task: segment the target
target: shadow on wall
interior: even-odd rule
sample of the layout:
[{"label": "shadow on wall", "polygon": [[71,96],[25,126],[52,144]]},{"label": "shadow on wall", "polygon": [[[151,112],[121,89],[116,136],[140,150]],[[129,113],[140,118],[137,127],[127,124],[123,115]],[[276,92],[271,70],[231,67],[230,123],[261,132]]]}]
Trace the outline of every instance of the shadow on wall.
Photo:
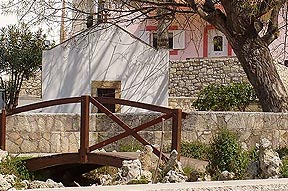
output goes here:
[{"label": "shadow on wall", "polygon": [[[121,81],[121,98],[136,101],[168,106],[168,51],[158,51],[146,44],[133,37],[128,33],[120,28],[115,26],[111,26],[102,30],[94,29],[88,30],[58,46],[48,51],[45,51],[43,55],[43,100],[75,96],[79,96],[85,94],[94,94],[91,91],[91,81]],[[66,105],[55,108],[50,108],[45,110],[45,112],[80,112],[79,107],[74,105]],[[124,107],[121,111],[126,112],[135,110]]]}]

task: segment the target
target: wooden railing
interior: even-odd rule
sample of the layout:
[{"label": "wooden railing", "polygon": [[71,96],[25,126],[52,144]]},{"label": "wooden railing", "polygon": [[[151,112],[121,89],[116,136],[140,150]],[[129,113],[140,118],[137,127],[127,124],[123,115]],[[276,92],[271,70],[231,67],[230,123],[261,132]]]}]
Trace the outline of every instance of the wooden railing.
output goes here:
[{"label": "wooden railing", "polygon": [[[76,103],[81,103],[81,111],[80,134],[80,149],[78,150],[80,161],[84,163],[87,162],[87,154],[96,149],[99,149],[114,142],[124,138],[131,135],[137,140],[144,145],[151,145],[153,149],[153,153],[165,160],[167,159],[164,155],[160,155],[160,151],[140,136],[138,132],[154,125],[170,118],[172,118],[172,142],[171,149],[176,149],[180,154],[181,128],[181,119],[187,115],[180,109],[172,109],[154,105],[131,101],[120,99],[97,97],[93,97],[86,95],[83,96],[79,97],[66,98],[40,102],[20,107],[7,111],[7,113],[5,109],[2,110],[0,121],[1,128],[0,133],[0,147],[2,150],[6,150],[6,117],[12,115],[24,112],[47,107],[65,104]],[[93,145],[89,147],[89,123],[90,107],[90,103],[97,107],[100,111],[104,113],[111,119],[125,130],[124,132],[114,136],[108,139]],[[140,108],[152,111],[163,113],[160,117],[147,122],[136,127],[132,128],[105,107],[102,105],[107,103],[112,104],[117,104]]]}]

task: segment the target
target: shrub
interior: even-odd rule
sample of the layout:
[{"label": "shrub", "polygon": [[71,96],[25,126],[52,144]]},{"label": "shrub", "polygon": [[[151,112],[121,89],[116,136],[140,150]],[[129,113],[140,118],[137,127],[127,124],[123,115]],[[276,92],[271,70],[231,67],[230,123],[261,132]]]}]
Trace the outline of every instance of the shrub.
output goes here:
[{"label": "shrub", "polygon": [[25,165],[25,161],[24,160],[28,158],[22,157],[9,156],[7,157],[1,161],[0,166],[0,173],[6,175],[10,175],[14,174],[17,178],[19,181],[26,180],[33,180],[34,178],[34,174],[29,172]]},{"label": "shrub", "polygon": [[282,177],[287,178],[288,178],[288,158],[286,157],[285,156],[282,160],[282,165],[280,171],[280,172],[282,176]]},{"label": "shrub", "polygon": [[279,156],[281,159],[286,156],[288,156],[288,148],[287,147],[283,147],[276,150],[276,151],[279,155]]},{"label": "shrub", "polygon": [[196,141],[192,142],[182,142],[181,145],[181,156],[203,160],[207,160],[208,159],[209,147],[209,146],[205,144],[200,142],[201,141]]},{"label": "shrub", "polygon": [[226,170],[230,172],[235,172],[235,179],[243,179],[246,174],[246,170],[248,163],[248,155],[242,149],[240,145],[237,140],[236,134],[224,128],[223,128],[212,138],[210,152],[208,156],[209,160],[209,165],[208,163],[207,169],[213,180],[218,179],[220,173]]},{"label": "shrub", "polygon": [[201,91],[200,92],[197,99],[193,102],[193,106],[198,110],[206,111],[210,110],[215,111],[227,111],[234,110],[245,111],[246,107],[250,104],[256,101],[256,94],[253,88],[250,84],[246,83],[233,83],[229,85],[226,85],[212,84],[208,86]]}]

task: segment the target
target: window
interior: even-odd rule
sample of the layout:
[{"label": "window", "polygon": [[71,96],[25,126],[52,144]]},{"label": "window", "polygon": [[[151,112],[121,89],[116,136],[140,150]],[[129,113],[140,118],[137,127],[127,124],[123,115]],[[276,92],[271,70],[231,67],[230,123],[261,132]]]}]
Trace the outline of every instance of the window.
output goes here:
[{"label": "window", "polygon": [[[173,38],[173,34],[174,33],[170,32],[168,34],[168,47],[169,49],[173,49],[173,45],[174,43]],[[158,46],[158,37],[156,32],[154,33],[153,34],[153,38],[152,43],[153,41],[153,47],[157,48]]]},{"label": "window", "polygon": [[[121,81],[94,81],[94,79],[91,83],[91,93],[93,97],[113,97],[117,99],[120,99],[121,97]],[[114,106],[111,106],[111,110],[109,108],[110,106],[105,105],[108,109],[113,112],[113,109],[117,114],[117,112],[121,112],[121,105],[117,104],[116,104],[114,110]],[[92,106],[92,112],[97,114],[98,110],[96,106]]]},{"label": "window", "polygon": [[[106,97],[115,98],[115,89],[114,89],[98,88],[97,91],[98,97]],[[110,111],[113,113],[115,113],[115,104],[103,104],[103,106],[104,106]],[[98,110],[98,113],[104,113],[102,112]]]},{"label": "window", "polygon": [[216,36],[213,38],[214,50],[215,51],[223,51],[223,37],[221,36]]},{"label": "window", "polygon": [[[171,49],[176,50],[185,49],[185,31],[183,30],[170,30],[168,33],[168,48]],[[140,30],[138,34],[140,39],[146,43],[151,45],[156,48],[158,47],[158,42],[157,33],[155,30],[149,31]]]}]

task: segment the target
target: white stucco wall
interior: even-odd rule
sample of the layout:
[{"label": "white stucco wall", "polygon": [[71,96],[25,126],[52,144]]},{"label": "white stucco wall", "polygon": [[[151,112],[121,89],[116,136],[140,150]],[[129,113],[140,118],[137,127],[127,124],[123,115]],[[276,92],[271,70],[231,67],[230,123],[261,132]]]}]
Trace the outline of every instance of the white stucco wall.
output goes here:
[{"label": "white stucco wall", "polygon": [[[158,51],[135,38],[119,27],[113,26],[102,25],[101,28],[93,28],[43,53],[42,68],[42,88],[43,100],[76,96],[80,96],[86,94],[91,95],[91,81],[95,80],[100,81],[121,81],[121,98],[137,101],[166,106],[168,105],[168,74],[169,58],[168,51],[164,50]],[[80,107],[73,105],[62,106],[45,109],[42,112],[80,112]],[[122,112],[133,111],[126,107],[121,110]]]}]

